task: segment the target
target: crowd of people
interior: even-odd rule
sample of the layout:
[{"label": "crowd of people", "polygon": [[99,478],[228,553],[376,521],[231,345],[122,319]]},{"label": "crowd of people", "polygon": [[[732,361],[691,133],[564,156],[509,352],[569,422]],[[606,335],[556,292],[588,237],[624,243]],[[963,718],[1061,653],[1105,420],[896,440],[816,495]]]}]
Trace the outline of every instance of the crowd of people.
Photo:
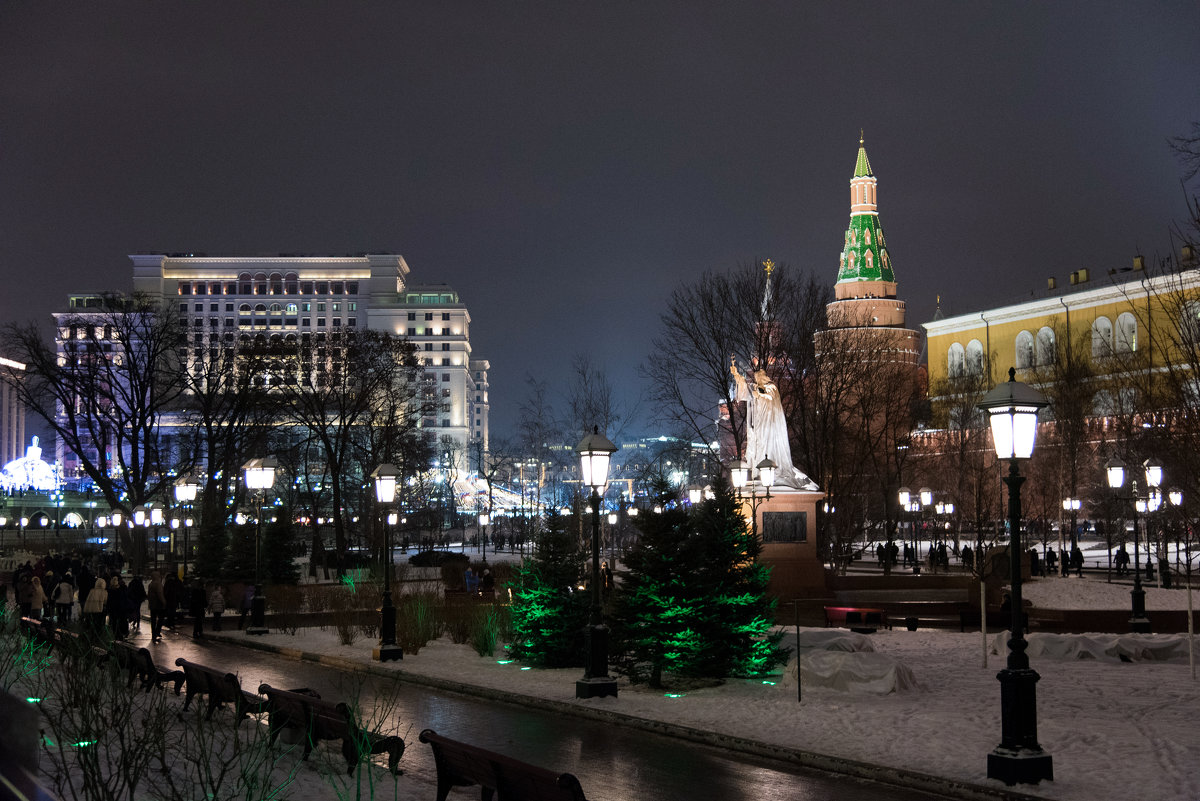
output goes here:
[{"label": "crowd of people", "polygon": [[147,578],[135,574],[127,580],[121,571],[123,560],[108,553],[88,559],[73,554],[51,554],[19,565],[10,576],[0,577],[0,601],[8,600],[10,587],[21,616],[62,625],[75,624],[82,630],[95,635],[106,634],[116,640],[126,640],[131,633],[140,632],[144,611],[148,613],[152,642],[161,642],[163,628],[174,630],[181,617],[192,618],[194,636],[202,638],[205,617],[211,617],[213,630],[220,631],[222,616],[230,605],[226,596],[231,592],[238,597],[228,599],[239,615],[237,628],[241,629],[249,612],[254,591],[251,585],[230,589],[220,585],[194,581],[188,587],[174,571],[152,570]]}]

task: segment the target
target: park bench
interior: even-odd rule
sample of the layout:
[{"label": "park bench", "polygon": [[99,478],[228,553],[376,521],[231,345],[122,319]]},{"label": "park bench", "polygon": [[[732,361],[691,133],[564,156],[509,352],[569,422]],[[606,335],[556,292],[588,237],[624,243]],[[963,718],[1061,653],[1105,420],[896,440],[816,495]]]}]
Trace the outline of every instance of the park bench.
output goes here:
[{"label": "park bench", "polygon": [[848,628],[854,632],[867,634],[876,632],[879,628],[891,629],[887,611],[881,608],[846,607],[824,606],[825,627],[835,626]]},{"label": "park bench", "polygon": [[189,707],[193,695],[208,695],[208,705],[204,719],[210,719],[216,708],[226,703],[232,703],[236,727],[249,715],[262,712],[263,698],[242,689],[238,677],[234,674],[195,663],[181,657],[176,659],[175,664],[183,669],[186,686],[184,709]]},{"label": "park bench", "polygon": [[179,696],[185,677],[184,672],[156,665],[149,650],[144,647],[138,647],[125,642],[118,641],[113,643],[113,655],[118,666],[128,672],[127,686],[132,687],[135,679],[140,680],[142,688],[148,693],[153,686],[173,681],[175,694]]},{"label": "park bench", "polygon": [[49,621],[23,617],[20,622],[21,631],[34,642],[47,648],[49,652],[58,656],[63,660],[89,659],[93,663],[103,663],[108,659],[109,653],[105,648],[94,644],[86,637],[66,628],[56,626]]},{"label": "park bench", "polygon": [[432,747],[437,773],[437,801],[445,801],[452,788],[479,785],[482,789],[481,797],[486,801],[496,792],[502,801],[586,801],[582,788],[577,778],[569,773],[558,773],[462,742],[439,735],[431,729],[424,729],[418,739]]},{"label": "park bench", "polygon": [[368,755],[388,753],[388,769],[395,775],[401,774],[398,764],[405,747],[403,739],[398,736],[383,735],[361,728],[350,705],[321,699],[318,693],[307,690],[280,690],[263,683],[259,688],[259,693],[266,698],[265,707],[268,714],[269,743],[273,744],[282,730],[290,729],[300,734],[303,739],[303,759],[307,759],[315,744],[321,740],[341,740],[341,753],[347,762],[347,773],[352,774],[359,763]]}]

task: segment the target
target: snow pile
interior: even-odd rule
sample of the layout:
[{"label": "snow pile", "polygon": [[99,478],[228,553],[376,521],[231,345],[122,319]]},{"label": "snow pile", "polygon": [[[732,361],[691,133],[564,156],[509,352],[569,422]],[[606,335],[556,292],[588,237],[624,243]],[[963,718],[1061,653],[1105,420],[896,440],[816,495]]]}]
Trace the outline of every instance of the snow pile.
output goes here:
[{"label": "snow pile", "polygon": [[800,630],[798,637],[798,646],[802,649],[816,649],[832,651],[865,652],[873,652],[875,648],[870,638],[865,635],[841,629],[831,629],[814,629]]},{"label": "snow pile", "polygon": [[[1173,661],[1186,662],[1188,658],[1187,635],[1155,634],[1056,634],[1035,632],[1026,636],[1028,656],[1063,659],[1105,659],[1113,661]],[[1006,631],[999,634],[992,640],[991,653],[1000,655],[1007,654],[1007,644],[1010,634]]]},{"label": "snow pile", "polygon": [[[893,657],[882,653],[812,650],[801,654],[803,688],[821,687],[844,692],[883,695],[895,692],[904,692],[920,689],[913,671]],[[788,664],[784,686],[794,686],[797,660],[793,658]]]}]

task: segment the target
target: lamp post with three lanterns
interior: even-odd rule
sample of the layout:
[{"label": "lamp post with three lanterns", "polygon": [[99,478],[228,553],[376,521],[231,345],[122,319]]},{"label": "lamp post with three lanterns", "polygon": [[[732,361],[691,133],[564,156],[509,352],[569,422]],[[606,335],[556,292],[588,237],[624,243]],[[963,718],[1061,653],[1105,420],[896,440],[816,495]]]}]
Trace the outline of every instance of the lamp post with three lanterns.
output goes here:
[{"label": "lamp post with three lanterns", "polygon": [[[391,586],[391,578],[393,571],[393,558],[391,542],[391,529],[395,522],[397,516],[395,512],[389,512],[384,523],[384,557],[383,561],[384,583],[381,606],[380,640],[372,655],[374,659],[380,662],[403,659],[403,649],[396,644],[396,611],[392,601]],[[400,471],[391,463],[380,464],[372,474],[375,483],[376,497],[380,507],[386,511],[395,500]]]}]

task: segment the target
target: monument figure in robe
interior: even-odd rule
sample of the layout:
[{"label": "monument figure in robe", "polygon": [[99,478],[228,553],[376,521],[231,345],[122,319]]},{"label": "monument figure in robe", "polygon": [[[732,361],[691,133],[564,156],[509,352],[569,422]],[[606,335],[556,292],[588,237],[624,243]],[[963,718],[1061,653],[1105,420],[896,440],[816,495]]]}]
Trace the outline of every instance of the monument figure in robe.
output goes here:
[{"label": "monument figure in robe", "polygon": [[730,369],[735,385],[735,400],[746,402],[745,459],[751,469],[751,475],[757,478],[757,465],[766,457],[777,465],[774,486],[808,490],[815,489],[814,483],[794,467],[780,391],[777,385],[759,365],[757,359],[752,360],[753,371],[749,381],[738,368],[736,358],[732,358]]}]

